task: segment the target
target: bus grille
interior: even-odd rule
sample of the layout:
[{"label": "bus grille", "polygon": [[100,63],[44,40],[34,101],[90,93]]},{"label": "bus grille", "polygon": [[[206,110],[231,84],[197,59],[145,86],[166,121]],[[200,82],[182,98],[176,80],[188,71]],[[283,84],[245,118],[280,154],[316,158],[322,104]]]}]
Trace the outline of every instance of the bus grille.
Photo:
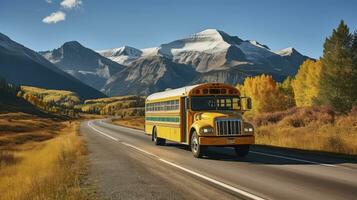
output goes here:
[{"label": "bus grille", "polygon": [[241,120],[239,119],[216,119],[215,124],[216,128],[216,132],[218,136],[230,136],[241,135]]}]

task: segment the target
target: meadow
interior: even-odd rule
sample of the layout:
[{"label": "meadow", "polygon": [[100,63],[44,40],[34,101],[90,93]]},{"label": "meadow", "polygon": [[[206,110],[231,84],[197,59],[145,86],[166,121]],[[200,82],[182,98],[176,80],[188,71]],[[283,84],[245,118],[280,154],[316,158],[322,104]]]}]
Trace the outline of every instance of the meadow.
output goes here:
[{"label": "meadow", "polygon": [[84,177],[87,172],[86,148],[83,140],[79,133],[79,121],[72,121],[55,118],[43,117],[22,113],[7,113],[0,116],[0,199],[8,200],[17,199],[74,199],[94,199],[96,198],[83,183]]}]

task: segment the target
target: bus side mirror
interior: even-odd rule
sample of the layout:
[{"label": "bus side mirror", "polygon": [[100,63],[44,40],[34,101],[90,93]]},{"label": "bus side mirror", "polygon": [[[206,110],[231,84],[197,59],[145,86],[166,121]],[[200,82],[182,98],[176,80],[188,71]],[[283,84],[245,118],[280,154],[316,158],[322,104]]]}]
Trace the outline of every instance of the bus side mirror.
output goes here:
[{"label": "bus side mirror", "polygon": [[246,105],[248,110],[252,109],[252,101],[250,97],[248,97],[247,100],[246,104],[247,103]]}]

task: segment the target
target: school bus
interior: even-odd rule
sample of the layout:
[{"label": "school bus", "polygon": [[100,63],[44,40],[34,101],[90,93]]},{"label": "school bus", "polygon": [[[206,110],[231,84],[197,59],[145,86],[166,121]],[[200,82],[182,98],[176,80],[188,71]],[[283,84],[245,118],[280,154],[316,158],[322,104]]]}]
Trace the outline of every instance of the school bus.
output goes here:
[{"label": "school bus", "polygon": [[151,135],[152,140],[157,145],[165,145],[166,140],[188,145],[190,145],[192,152],[195,157],[199,157],[203,156],[206,148],[210,146],[234,147],[235,151],[238,156],[246,156],[249,151],[249,146],[255,142],[254,129],[252,124],[244,121],[242,114],[247,110],[251,109],[251,99],[248,97],[241,97],[238,89],[229,85],[218,83],[206,83],[169,90],[152,94],[147,97],[145,104],[145,130],[146,134]]}]

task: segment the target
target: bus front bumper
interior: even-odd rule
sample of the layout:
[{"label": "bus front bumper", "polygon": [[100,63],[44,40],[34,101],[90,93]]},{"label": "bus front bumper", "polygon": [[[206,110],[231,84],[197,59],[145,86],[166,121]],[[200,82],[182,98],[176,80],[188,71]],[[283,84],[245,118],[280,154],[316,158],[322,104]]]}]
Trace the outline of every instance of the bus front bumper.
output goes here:
[{"label": "bus front bumper", "polygon": [[229,137],[215,136],[211,136],[207,137],[203,136],[199,137],[199,141],[200,145],[211,146],[230,146],[241,145],[254,144],[255,140],[255,139],[254,135],[246,135],[248,136]]}]

